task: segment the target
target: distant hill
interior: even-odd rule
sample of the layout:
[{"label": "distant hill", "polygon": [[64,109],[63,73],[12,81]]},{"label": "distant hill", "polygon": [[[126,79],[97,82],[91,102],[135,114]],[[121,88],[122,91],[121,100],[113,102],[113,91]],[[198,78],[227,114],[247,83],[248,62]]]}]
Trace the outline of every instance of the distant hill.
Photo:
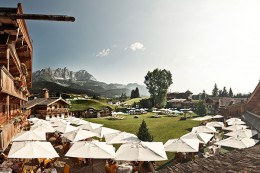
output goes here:
[{"label": "distant hill", "polygon": [[[81,94],[94,95],[100,95],[106,97],[110,97],[119,96],[123,93],[126,93],[126,95],[130,96],[132,90],[138,87],[141,96],[149,96],[148,91],[144,85],[140,85],[136,83],[131,83],[127,85],[120,84],[114,83],[107,84],[103,82],[97,81],[94,76],[89,73],[85,70],[80,70],[76,72],[70,71],[67,67],[63,68],[59,68],[55,69],[47,68],[33,72],[33,85],[32,92],[38,92],[37,89],[39,90],[43,87],[47,88],[52,92],[57,91],[61,91],[61,86],[63,92],[70,93],[78,93],[84,92]],[[60,89],[55,89],[59,87]]]},{"label": "distant hill", "polygon": [[88,96],[99,95],[99,94],[92,91],[87,90],[83,90],[71,88],[62,86],[52,82],[44,81],[40,81],[42,82],[34,82],[32,88],[30,89],[30,93],[35,94],[39,94],[41,93],[43,88],[48,88],[49,92],[51,96],[56,96],[57,93],[66,93],[83,94],[87,94]]}]

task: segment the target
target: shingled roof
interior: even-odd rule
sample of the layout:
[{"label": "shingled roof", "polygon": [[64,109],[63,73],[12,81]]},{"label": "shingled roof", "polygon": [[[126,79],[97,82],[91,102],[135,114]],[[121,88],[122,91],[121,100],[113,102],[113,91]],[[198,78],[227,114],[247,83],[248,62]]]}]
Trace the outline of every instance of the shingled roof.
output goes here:
[{"label": "shingled roof", "polygon": [[248,111],[244,113],[243,114],[242,116],[244,120],[252,126],[259,132],[260,132],[260,115],[255,114],[251,112]]},{"label": "shingled roof", "polygon": [[161,173],[171,173],[175,172],[182,173],[189,173],[194,172],[198,173],[213,172],[231,172],[229,173],[238,172],[259,172],[260,170],[260,145],[256,145],[256,146],[250,148],[234,150],[224,154],[221,154],[214,156],[206,158],[198,159],[198,160],[176,165],[174,166],[168,166],[168,167],[163,169],[157,172]]},{"label": "shingled roof", "polygon": [[61,98],[37,98],[39,99],[29,100],[26,105],[26,109],[29,109],[37,105],[45,105],[47,106],[58,101],[62,101],[69,105],[71,103],[69,103],[63,99]]}]

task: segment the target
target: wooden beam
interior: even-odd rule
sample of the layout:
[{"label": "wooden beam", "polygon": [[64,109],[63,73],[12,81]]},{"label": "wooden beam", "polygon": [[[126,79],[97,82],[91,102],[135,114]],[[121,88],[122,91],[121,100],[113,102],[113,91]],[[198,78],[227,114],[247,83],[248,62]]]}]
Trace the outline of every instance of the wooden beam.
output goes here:
[{"label": "wooden beam", "polygon": [[0,18],[10,18],[14,20],[18,19],[35,20],[40,20],[57,21],[74,22],[75,18],[71,16],[61,15],[51,15],[35,14],[0,14]]}]

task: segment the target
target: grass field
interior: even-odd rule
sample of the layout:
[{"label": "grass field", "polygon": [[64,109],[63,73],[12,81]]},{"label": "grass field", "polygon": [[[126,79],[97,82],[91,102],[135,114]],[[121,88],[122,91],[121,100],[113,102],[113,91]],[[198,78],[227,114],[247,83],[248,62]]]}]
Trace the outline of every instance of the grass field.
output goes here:
[{"label": "grass field", "polygon": [[[131,115],[125,115],[125,119],[121,120],[109,120],[105,118],[91,118],[85,119],[88,121],[97,123],[104,124],[105,127],[113,128],[118,130],[136,134],[143,119],[144,119],[151,135],[153,135],[154,140],[153,141],[163,142],[164,143],[169,139],[178,138],[187,133],[190,132],[192,127],[200,125],[199,124],[199,122],[188,119],[184,121],[179,121],[180,117],[171,117],[163,116],[160,118],[149,118],[155,113],[148,113],[143,115],[139,115],[139,118],[132,118],[135,116]],[[167,153],[168,157],[168,160],[172,159],[174,155],[174,153]],[[165,161],[164,162],[160,162],[159,165],[163,164],[168,161]]]},{"label": "grass field", "polygon": [[115,106],[107,104],[105,101],[101,100],[90,99],[88,100],[78,100],[72,101],[72,104],[71,111],[80,110],[85,110],[89,108],[93,108],[97,110],[101,110],[102,108],[107,107],[107,106],[112,108],[113,110]]}]

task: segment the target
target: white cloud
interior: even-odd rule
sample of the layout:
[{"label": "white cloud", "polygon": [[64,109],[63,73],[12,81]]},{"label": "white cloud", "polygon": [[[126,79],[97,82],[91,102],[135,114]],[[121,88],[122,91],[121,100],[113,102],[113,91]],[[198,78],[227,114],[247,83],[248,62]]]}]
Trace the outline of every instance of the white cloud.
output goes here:
[{"label": "white cloud", "polygon": [[133,51],[140,50],[145,50],[145,48],[143,44],[139,42],[136,42],[130,45],[130,49]]},{"label": "white cloud", "polygon": [[98,52],[99,53],[95,55],[98,57],[104,57],[109,55],[111,51],[109,50],[111,49],[103,49],[102,51]]}]

